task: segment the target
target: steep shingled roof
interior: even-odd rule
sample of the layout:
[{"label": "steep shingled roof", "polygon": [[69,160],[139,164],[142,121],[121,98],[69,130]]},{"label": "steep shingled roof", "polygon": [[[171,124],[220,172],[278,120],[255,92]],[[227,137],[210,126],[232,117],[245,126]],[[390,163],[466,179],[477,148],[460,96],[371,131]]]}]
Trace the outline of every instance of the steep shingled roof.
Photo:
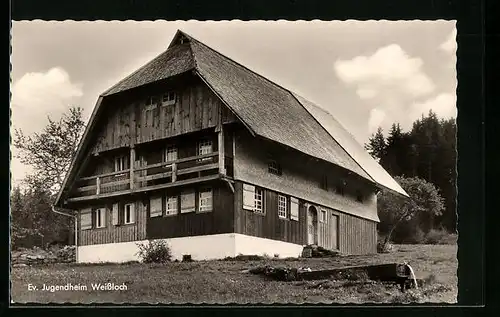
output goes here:
[{"label": "steep shingled roof", "polygon": [[178,45],[174,46],[156,57],[145,65],[137,70],[100,95],[103,96],[107,96],[154,82],[183,73],[194,68],[194,62],[191,49],[188,43]]},{"label": "steep shingled roof", "polygon": [[405,196],[409,196],[404,190],[381,165],[376,162],[356,140],[353,135],[348,132],[330,113],[304,98],[296,94],[294,94],[299,101],[316,119],[328,132],[351,156],[370,176],[374,180],[380,185],[386,188],[391,189]]},{"label": "steep shingled roof", "polygon": [[[82,149],[87,141],[87,136],[94,125],[94,120],[99,111],[101,101],[108,96],[145,85],[195,69],[199,75],[247,127],[255,134],[293,148],[311,156],[340,166],[370,181],[405,196],[409,196],[397,183],[330,114],[312,103],[247,68],[179,30],[167,50],[109,89],[101,94],[80,144],[70,170],[64,181],[63,190],[74,171],[74,164],[82,156]],[[57,199],[58,204],[62,194],[61,190]]]}]

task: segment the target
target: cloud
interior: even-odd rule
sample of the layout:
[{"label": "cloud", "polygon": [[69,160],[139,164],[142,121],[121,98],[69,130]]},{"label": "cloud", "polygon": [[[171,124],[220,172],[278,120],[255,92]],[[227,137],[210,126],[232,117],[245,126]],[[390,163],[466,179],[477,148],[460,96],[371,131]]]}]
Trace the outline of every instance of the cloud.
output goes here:
[{"label": "cloud", "polygon": [[372,99],[376,97],[384,99],[384,96],[389,96],[393,99],[407,99],[426,95],[434,91],[435,87],[434,83],[422,70],[423,62],[421,58],[410,57],[398,44],[392,44],[381,48],[369,56],[358,56],[349,60],[337,60],[334,64],[334,69],[337,75],[343,82],[356,87],[358,96],[362,99]]},{"label": "cloud", "polygon": [[375,108],[370,111],[369,121],[368,124],[369,132],[372,133],[376,131],[378,127],[379,127],[386,117],[386,113],[379,109]]},{"label": "cloud", "polygon": [[45,123],[45,117],[49,115],[57,117],[69,107],[77,98],[82,96],[83,94],[81,85],[72,83],[69,74],[61,67],[50,68],[47,72],[33,72],[24,74],[20,79],[13,84],[11,89],[12,95],[11,103],[12,107],[12,118],[13,124],[17,127],[30,130],[42,128]]},{"label": "cloud", "polygon": [[445,42],[442,43],[439,48],[444,51],[451,54],[456,52],[457,45],[456,38],[457,34],[456,27],[449,35],[445,41]]},{"label": "cloud", "polygon": [[457,114],[456,103],[456,96],[452,94],[448,93],[441,93],[435,97],[427,100],[421,103],[414,103],[411,107],[410,115],[412,119],[417,119],[423,114],[424,116],[428,114],[429,110],[431,110],[436,113],[438,117],[447,118],[456,118]]}]

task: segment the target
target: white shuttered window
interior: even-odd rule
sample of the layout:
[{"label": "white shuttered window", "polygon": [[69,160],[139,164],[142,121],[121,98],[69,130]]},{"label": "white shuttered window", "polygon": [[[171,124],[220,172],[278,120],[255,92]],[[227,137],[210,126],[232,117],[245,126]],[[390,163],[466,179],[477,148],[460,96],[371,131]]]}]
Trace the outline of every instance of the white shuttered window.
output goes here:
[{"label": "white shuttered window", "polygon": [[287,210],[287,197],[283,195],[278,195],[278,216],[281,218],[287,218],[286,212]]},{"label": "white shuttered window", "polygon": [[129,203],[124,205],[124,224],[131,224],[135,223],[135,210],[134,205],[133,203]]},{"label": "white shuttered window", "polygon": [[104,208],[99,208],[95,210],[96,216],[96,223],[95,227],[98,228],[102,228],[106,227],[106,209]]},{"label": "white shuttered window", "polygon": [[199,211],[201,212],[212,211],[212,190],[211,188],[207,188],[199,191]]},{"label": "white shuttered window", "polygon": [[169,197],[167,195],[166,202],[166,215],[174,215],[178,213],[178,200],[177,196],[173,196]]}]

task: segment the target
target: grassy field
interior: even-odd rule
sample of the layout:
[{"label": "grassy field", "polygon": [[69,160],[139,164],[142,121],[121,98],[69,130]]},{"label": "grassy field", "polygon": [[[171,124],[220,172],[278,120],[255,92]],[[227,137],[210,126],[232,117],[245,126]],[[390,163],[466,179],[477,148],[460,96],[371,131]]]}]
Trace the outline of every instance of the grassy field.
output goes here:
[{"label": "grassy field", "polygon": [[[457,294],[457,245],[396,245],[396,252],[364,256],[355,256],[315,259],[280,260],[272,259],[253,261],[203,261],[186,263],[150,264],[131,263],[127,264],[98,264],[94,265],[64,264],[13,268],[11,274],[11,299],[16,303],[34,302],[39,303],[172,303],[180,304],[185,303],[326,303],[440,303],[444,302],[455,303]],[[242,272],[247,269],[261,265],[269,264],[316,269],[355,265],[400,262],[407,261],[415,271],[417,278],[427,279],[424,287],[402,293],[397,286],[373,281],[308,281],[282,282],[266,280],[260,276]],[[87,290],[59,291],[52,292],[41,290],[43,286],[65,285],[69,283],[87,286]],[[92,283],[126,285],[127,290],[92,290]],[[37,290],[28,290],[28,285],[36,286]]]}]

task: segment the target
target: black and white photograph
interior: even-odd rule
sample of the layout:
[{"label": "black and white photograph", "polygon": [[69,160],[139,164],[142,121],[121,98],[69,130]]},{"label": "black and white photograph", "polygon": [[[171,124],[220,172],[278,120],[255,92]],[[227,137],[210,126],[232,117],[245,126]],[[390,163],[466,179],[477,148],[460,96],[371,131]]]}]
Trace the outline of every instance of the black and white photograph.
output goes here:
[{"label": "black and white photograph", "polygon": [[10,288],[10,303],[69,304],[379,304],[458,303],[457,189],[456,20],[286,21],[181,21],[58,21],[12,21],[11,37]]}]

